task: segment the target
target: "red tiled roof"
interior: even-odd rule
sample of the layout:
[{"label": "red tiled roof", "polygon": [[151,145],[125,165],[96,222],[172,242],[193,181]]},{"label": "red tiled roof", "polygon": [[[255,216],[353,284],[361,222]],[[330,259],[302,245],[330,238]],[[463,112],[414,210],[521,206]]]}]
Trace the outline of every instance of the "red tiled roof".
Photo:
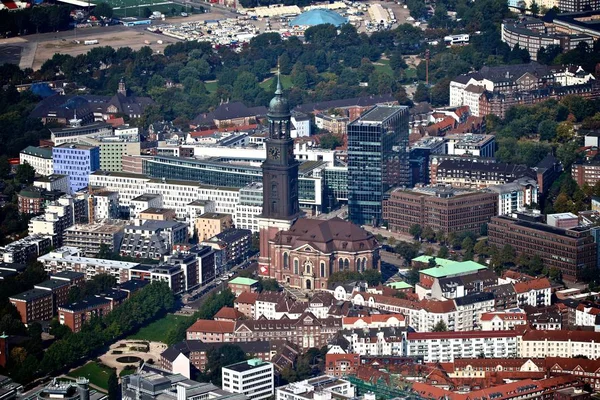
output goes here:
[{"label": "red tiled roof", "polygon": [[231,307],[223,306],[214,316],[215,319],[226,319],[234,321],[236,320],[244,317],[244,314],[235,309]]},{"label": "red tiled roof", "polygon": [[544,360],[546,369],[557,371],[571,371],[580,370],[584,372],[591,372],[600,373],[600,360],[595,360],[576,358],[546,357]]},{"label": "red tiled roof", "polygon": [[242,292],[235,300],[234,302],[240,304],[255,304],[257,299],[258,299],[258,293]]},{"label": "red tiled roof", "polygon": [[590,342],[600,343],[600,332],[567,330],[528,330],[523,335],[522,340],[527,341],[542,341],[546,340],[551,341],[565,341]]},{"label": "red tiled roof", "polygon": [[514,286],[516,293],[525,293],[533,290],[537,290],[548,289],[552,287],[548,279],[544,277],[539,278],[527,281],[515,283]]},{"label": "red tiled roof", "polygon": [[225,321],[203,320],[197,320],[191,327],[187,329],[187,332],[195,332],[218,333],[233,333],[235,326],[235,322],[231,321]]}]

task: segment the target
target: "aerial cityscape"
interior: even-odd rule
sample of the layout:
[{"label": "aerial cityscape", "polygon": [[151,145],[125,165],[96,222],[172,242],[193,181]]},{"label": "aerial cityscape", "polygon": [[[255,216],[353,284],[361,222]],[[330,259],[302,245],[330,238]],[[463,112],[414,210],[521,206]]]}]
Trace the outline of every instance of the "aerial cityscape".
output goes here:
[{"label": "aerial cityscape", "polygon": [[0,400],[587,400],[600,399],[600,0],[146,0],[0,0]]}]

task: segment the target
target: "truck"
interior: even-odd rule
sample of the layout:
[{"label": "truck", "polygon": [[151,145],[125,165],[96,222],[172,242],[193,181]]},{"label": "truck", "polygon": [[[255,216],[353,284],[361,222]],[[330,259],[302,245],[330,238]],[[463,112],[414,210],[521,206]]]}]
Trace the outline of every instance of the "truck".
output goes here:
[{"label": "truck", "polygon": [[92,45],[100,43],[98,42],[100,41],[93,39],[95,40],[86,40],[84,41],[84,45]]}]

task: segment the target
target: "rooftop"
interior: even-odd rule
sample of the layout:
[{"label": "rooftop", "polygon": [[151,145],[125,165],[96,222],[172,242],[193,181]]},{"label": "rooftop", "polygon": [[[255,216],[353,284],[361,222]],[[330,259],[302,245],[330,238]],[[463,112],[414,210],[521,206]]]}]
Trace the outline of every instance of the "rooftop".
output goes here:
[{"label": "rooftop", "polygon": [[258,281],[253,279],[242,277],[237,277],[230,281],[229,280],[229,284],[243,285],[250,286],[258,283]]},{"label": "rooftop", "polygon": [[59,310],[69,311],[74,312],[81,311],[89,309],[98,307],[110,303],[110,300],[103,297],[95,296],[90,296],[83,300],[82,301],[64,305],[59,307]]},{"label": "rooftop", "polygon": [[383,124],[390,118],[394,115],[399,112],[408,110],[408,107],[404,106],[388,106],[378,105],[373,108],[360,116],[357,120],[353,121],[350,125],[370,124]]},{"label": "rooftop", "polygon": [[140,214],[154,214],[163,215],[168,214],[174,212],[174,210],[167,208],[149,208],[140,212]]},{"label": "rooftop", "polygon": [[[159,197],[163,197],[161,196],[163,195],[157,194],[146,193],[132,199],[131,201],[138,201],[145,202],[150,201]],[[140,174],[139,177],[142,177]]]},{"label": "rooftop", "polygon": [[44,281],[33,286],[37,289],[48,290],[54,290],[58,288],[68,286],[70,282],[66,282],[61,280],[53,279],[51,279]]},{"label": "rooftop", "polygon": [[37,182],[52,182],[68,177],[68,175],[58,174],[51,174],[51,175],[36,177],[34,181]]},{"label": "rooftop", "polygon": [[38,289],[32,289],[9,297],[12,300],[24,301],[26,302],[35,300],[46,297],[51,297],[52,293],[46,290]]},{"label": "rooftop", "polygon": [[84,233],[113,234],[117,233],[123,230],[125,226],[122,222],[115,223],[81,224],[74,225],[66,229],[65,233],[71,232]]},{"label": "rooftop", "polygon": [[421,256],[412,260],[417,262],[428,263],[433,258],[438,266],[432,268],[428,268],[420,271],[420,273],[437,278],[453,275],[460,275],[478,271],[481,270],[486,269],[487,267],[472,261],[465,261],[461,262],[443,259],[427,256]]},{"label": "rooftop", "polygon": [[256,358],[257,359],[252,359],[238,363],[223,367],[223,369],[232,370],[238,372],[244,372],[248,371],[271,364]]},{"label": "rooftop", "polygon": [[90,150],[97,147],[93,146],[86,145],[75,143],[64,143],[62,144],[54,147],[54,149],[69,149],[86,150]]},{"label": "rooftop", "polygon": [[62,280],[70,280],[77,279],[81,278],[85,276],[85,274],[79,272],[71,271],[60,271],[62,272],[53,273],[55,274],[51,275],[51,279]]},{"label": "rooftop", "polygon": [[208,212],[210,213],[205,213],[199,216],[198,218],[209,219],[220,219],[228,217],[232,217],[231,216],[230,214],[222,213]]},{"label": "rooftop", "polygon": [[42,147],[28,146],[23,150],[19,153],[48,159],[52,159],[52,148]]}]

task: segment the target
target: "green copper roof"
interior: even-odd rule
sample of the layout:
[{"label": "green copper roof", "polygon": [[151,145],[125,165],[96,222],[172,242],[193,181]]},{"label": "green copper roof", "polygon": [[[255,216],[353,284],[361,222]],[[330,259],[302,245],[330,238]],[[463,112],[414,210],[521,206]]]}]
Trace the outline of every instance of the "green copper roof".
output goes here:
[{"label": "green copper roof", "polygon": [[[420,273],[437,278],[447,276],[460,275],[488,268],[473,261],[467,261],[461,262],[439,258],[435,258],[436,267],[421,270]],[[414,261],[424,263],[428,263],[432,257],[428,256],[421,256],[411,260]]]},{"label": "green copper roof", "polygon": [[255,284],[259,282],[258,281],[253,279],[241,277],[237,277],[229,282],[232,284],[245,285],[246,285],[250,286]]},{"label": "green copper roof", "polygon": [[385,285],[394,289],[399,290],[412,288],[414,287],[404,281],[401,281],[397,282],[390,282]]},{"label": "green copper roof", "polygon": [[50,148],[46,148],[31,146],[29,146],[20,152],[22,153],[39,157],[50,159],[52,158],[52,149]]}]

